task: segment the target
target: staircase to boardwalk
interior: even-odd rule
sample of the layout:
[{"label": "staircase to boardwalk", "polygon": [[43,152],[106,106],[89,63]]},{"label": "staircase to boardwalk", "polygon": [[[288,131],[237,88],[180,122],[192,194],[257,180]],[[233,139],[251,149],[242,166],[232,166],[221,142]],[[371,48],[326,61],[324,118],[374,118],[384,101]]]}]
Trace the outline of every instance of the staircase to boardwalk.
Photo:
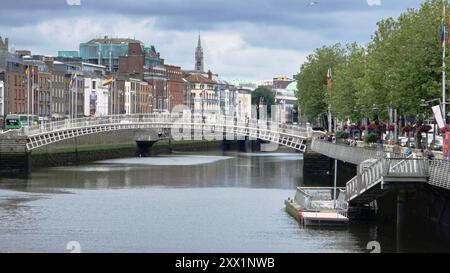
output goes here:
[{"label": "staircase to boardwalk", "polygon": [[412,156],[403,158],[390,158],[389,155],[386,157],[378,158],[375,162],[364,169],[355,177],[346,183],[347,200],[350,205],[367,204],[377,199],[391,189],[404,189],[420,187],[424,185],[424,183],[428,183],[429,171],[429,163],[427,159],[421,158],[416,158]]},{"label": "staircase to boardwalk", "polygon": [[404,157],[403,155],[390,152],[383,149],[378,150],[356,147],[352,147],[348,145],[331,143],[326,141],[316,139],[312,139],[311,146],[311,150],[332,158],[357,165],[364,165],[368,162],[373,162],[347,183],[346,188],[347,200],[350,205],[367,204],[375,200],[391,189],[404,189],[420,187],[426,183],[440,190],[446,191],[450,191],[450,161],[438,159],[430,160],[424,158]]}]

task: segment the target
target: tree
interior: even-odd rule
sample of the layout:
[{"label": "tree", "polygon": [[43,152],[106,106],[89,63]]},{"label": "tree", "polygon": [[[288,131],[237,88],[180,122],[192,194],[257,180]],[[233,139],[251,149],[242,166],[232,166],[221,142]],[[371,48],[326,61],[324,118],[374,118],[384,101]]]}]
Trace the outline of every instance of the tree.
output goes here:
[{"label": "tree", "polygon": [[[275,103],[275,97],[274,92],[270,89],[266,87],[259,87],[253,91],[251,95],[252,97],[252,105],[256,105],[258,112],[259,113],[259,106],[261,103],[267,106],[268,106],[267,113],[269,118],[271,115],[271,106],[276,104]],[[259,114],[258,115],[259,118]]]},{"label": "tree", "polygon": [[369,46],[368,65],[365,79],[367,88],[360,90],[361,101],[369,105],[374,103],[381,109],[386,109],[391,106],[397,108],[401,114],[418,116],[425,110],[420,107],[421,100],[439,97],[441,86],[440,76],[441,72],[441,51],[439,29],[441,17],[442,0],[428,0],[423,3],[419,9],[409,9],[396,20],[389,18],[378,23],[378,29]]},{"label": "tree", "polygon": [[359,120],[364,117],[361,111],[355,111],[355,107],[359,109],[361,108],[358,102],[358,92],[362,87],[365,74],[366,58],[366,50],[355,42],[346,47],[345,61],[337,65],[337,66],[334,72],[334,81],[330,99],[332,111],[332,114],[342,120],[348,119],[349,118],[353,120]]},{"label": "tree", "polygon": [[306,116],[309,121],[313,121],[322,114],[328,112],[328,106],[326,82],[328,69],[332,69],[344,61],[344,50],[339,43],[332,46],[319,48],[312,54],[308,56],[306,62],[301,67],[300,71],[297,76],[298,84],[298,97],[302,113]]},{"label": "tree", "polygon": [[[442,88],[441,76],[442,70],[442,48],[440,39],[440,25],[442,18],[442,0],[425,0],[419,9],[409,9],[403,13],[396,19],[388,18],[377,23],[378,28],[367,47],[360,46],[355,43],[351,44],[344,50],[339,44],[332,46],[319,48],[312,54],[308,56],[298,75],[298,84],[300,108],[310,121],[314,120],[321,114],[327,111],[328,104],[331,104],[333,114],[341,119],[359,120],[362,116],[375,117],[382,120],[388,117],[388,108],[395,108],[402,117],[411,116],[418,117],[417,124],[421,125],[423,114],[429,110],[421,106],[422,99],[428,100],[440,97]],[[331,97],[327,94],[325,85],[326,75],[329,68],[333,69],[333,86]],[[354,111],[355,106],[359,109],[359,113]],[[449,62],[449,54],[445,57]],[[448,18],[443,18],[446,23]]]}]

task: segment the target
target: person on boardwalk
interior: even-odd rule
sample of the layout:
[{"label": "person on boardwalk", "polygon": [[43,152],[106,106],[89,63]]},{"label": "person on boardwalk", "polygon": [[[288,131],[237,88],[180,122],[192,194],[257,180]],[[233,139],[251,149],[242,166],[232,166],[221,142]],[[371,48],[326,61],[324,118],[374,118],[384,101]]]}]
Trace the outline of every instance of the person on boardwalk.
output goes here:
[{"label": "person on boardwalk", "polygon": [[424,153],[424,157],[425,156],[430,160],[434,160],[435,156],[433,152],[428,148],[427,148]]},{"label": "person on boardwalk", "polygon": [[412,149],[409,147],[408,146],[404,153],[406,157],[407,155],[407,157],[410,156],[412,153]]}]

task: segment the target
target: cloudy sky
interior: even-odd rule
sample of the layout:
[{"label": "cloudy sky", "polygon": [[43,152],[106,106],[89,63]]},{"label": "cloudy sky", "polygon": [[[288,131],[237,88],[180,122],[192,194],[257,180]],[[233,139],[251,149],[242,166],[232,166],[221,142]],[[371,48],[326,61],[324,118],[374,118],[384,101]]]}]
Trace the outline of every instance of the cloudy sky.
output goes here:
[{"label": "cloudy sky", "polygon": [[58,50],[78,50],[79,43],[87,41],[92,38],[104,36],[137,38],[147,44],[155,45],[167,63],[179,65],[187,69],[194,69],[194,52],[199,32],[201,33],[205,57],[205,68],[226,77],[268,79],[281,75],[291,76],[296,73],[307,55],[319,46],[338,42],[345,43],[353,41],[367,43],[376,28],[376,21],[391,16],[395,17],[408,8],[418,8],[422,0],[317,0],[315,4],[306,0],[0,0],[0,36],[10,38],[10,43],[16,49],[30,49],[35,54],[55,55]]}]

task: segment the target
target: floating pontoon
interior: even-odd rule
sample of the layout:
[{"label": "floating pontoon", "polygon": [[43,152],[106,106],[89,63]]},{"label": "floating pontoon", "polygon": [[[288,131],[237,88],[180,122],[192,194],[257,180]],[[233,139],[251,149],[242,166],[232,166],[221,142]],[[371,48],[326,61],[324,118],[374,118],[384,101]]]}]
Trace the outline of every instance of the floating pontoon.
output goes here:
[{"label": "floating pontoon", "polygon": [[348,223],[347,211],[348,205],[345,199],[345,190],[341,188],[336,189],[336,199],[334,199],[334,188],[310,188],[298,187],[294,199],[288,198],[285,202],[287,212],[299,222],[299,224],[306,226],[340,226],[347,225]]}]

